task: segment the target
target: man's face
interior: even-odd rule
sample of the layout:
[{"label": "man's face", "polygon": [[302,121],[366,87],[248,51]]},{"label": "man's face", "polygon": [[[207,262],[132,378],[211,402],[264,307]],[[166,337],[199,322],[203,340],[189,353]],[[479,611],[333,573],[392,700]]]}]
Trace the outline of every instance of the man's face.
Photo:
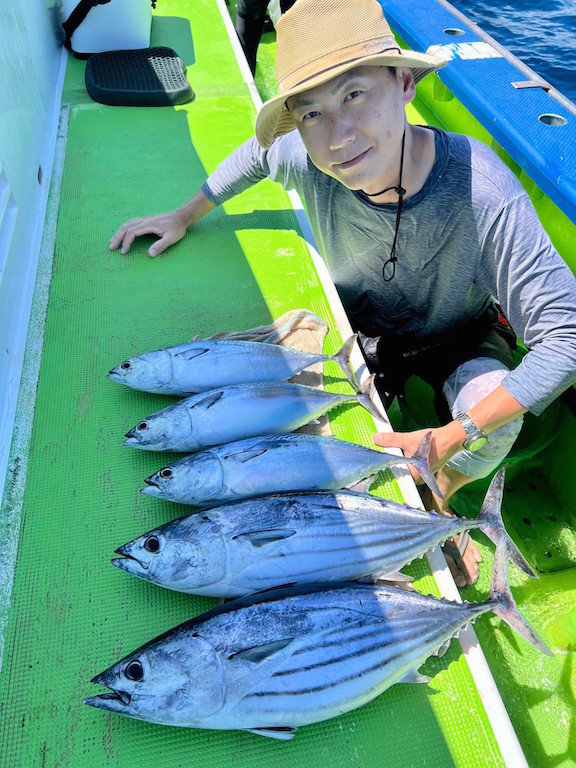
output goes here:
[{"label": "man's face", "polygon": [[288,99],[289,108],[312,162],[322,171],[338,180],[349,189],[361,189],[370,195],[398,182],[400,150],[404,126],[404,107],[414,96],[414,82],[410,69],[391,70],[381,66],[362,66],[346,72],[327,82]]}]

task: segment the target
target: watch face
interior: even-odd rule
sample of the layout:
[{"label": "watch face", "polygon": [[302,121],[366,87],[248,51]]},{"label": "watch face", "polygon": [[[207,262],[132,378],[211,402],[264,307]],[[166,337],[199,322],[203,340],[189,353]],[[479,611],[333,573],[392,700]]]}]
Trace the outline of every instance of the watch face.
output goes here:
[{"label": "watch face", "polygon": [[471,441],[468,447],[468,450],[475,452],[481,449],[486,445],[487,439],[484,435]]}]

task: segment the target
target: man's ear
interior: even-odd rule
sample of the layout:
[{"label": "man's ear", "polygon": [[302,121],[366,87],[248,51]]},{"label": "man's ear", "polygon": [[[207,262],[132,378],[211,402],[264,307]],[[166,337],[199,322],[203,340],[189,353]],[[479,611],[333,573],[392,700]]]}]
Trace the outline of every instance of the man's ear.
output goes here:
[{"label": "man's ear", "polygon": [[402,90],[403,104],[405,105],[411,102],[415,96],[415,83],[412,70],[408,68],[398,68],[397,72],[397,76],[400,80],[402,85]]}]

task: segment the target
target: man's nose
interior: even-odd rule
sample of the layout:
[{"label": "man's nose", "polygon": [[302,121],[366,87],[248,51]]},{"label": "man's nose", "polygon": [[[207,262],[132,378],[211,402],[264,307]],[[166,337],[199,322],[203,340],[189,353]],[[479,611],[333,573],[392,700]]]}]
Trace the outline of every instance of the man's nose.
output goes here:
[{"label": "man's nose", "polygon": [[334,118],[331,123],[331,129],[329,146],[331,150],[337,150],[346,146],[353,142],[356,138],[356,129],[352,121],[341,117],[339,118]]}]

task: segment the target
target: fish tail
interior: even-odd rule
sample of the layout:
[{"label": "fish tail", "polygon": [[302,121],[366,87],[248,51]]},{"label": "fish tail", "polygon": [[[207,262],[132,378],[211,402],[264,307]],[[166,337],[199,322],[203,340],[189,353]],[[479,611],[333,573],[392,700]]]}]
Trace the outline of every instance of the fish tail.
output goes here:
[{"label": "fish tail", "polygon": [[497,547],[501,544],[505,544],[507,556],[522,572],[533,578],[537,578],[537,576],[505,529],[502,518],[501,509],[504,487],[505,469],[501,468],[496,474],[490,484],[475,525],[486,534]]},{"label": "fish tail", "polygon": [[415,467],[428,487],[434,494],[440,498],[444,498],[430,466],[429,459],[432,437],[432,432],[428,431],[424,436],[418,446],[412,457],[405,457],[405,462]]},{"label": "fish tail", "polygon": [[353,334],[343,345],[339,352],[332,357],[340,366],[346,377],[355,391],[356,392],[360,392],[361,388],[351,364],[350,358],[357,338],[357,334]]},{"label": "fish tail", "polygon": [[367,378],[361,387],[360,392],[357,396],[357,401],[376,419],[386,422],[387,418],[386,416],[375,403],[374,398],[378,394],[374,383],[375,375],[373,374]]},{"label": "fish tail", "polygon": [[528,642],[544,654],[549,656],[553,656],[552,652],[527,621],[520,613],[510,590],[507,569],[507,544],[504,539],[497,546],[495,556],[490,594],[487,603],[491,610],[510,626]]}]

